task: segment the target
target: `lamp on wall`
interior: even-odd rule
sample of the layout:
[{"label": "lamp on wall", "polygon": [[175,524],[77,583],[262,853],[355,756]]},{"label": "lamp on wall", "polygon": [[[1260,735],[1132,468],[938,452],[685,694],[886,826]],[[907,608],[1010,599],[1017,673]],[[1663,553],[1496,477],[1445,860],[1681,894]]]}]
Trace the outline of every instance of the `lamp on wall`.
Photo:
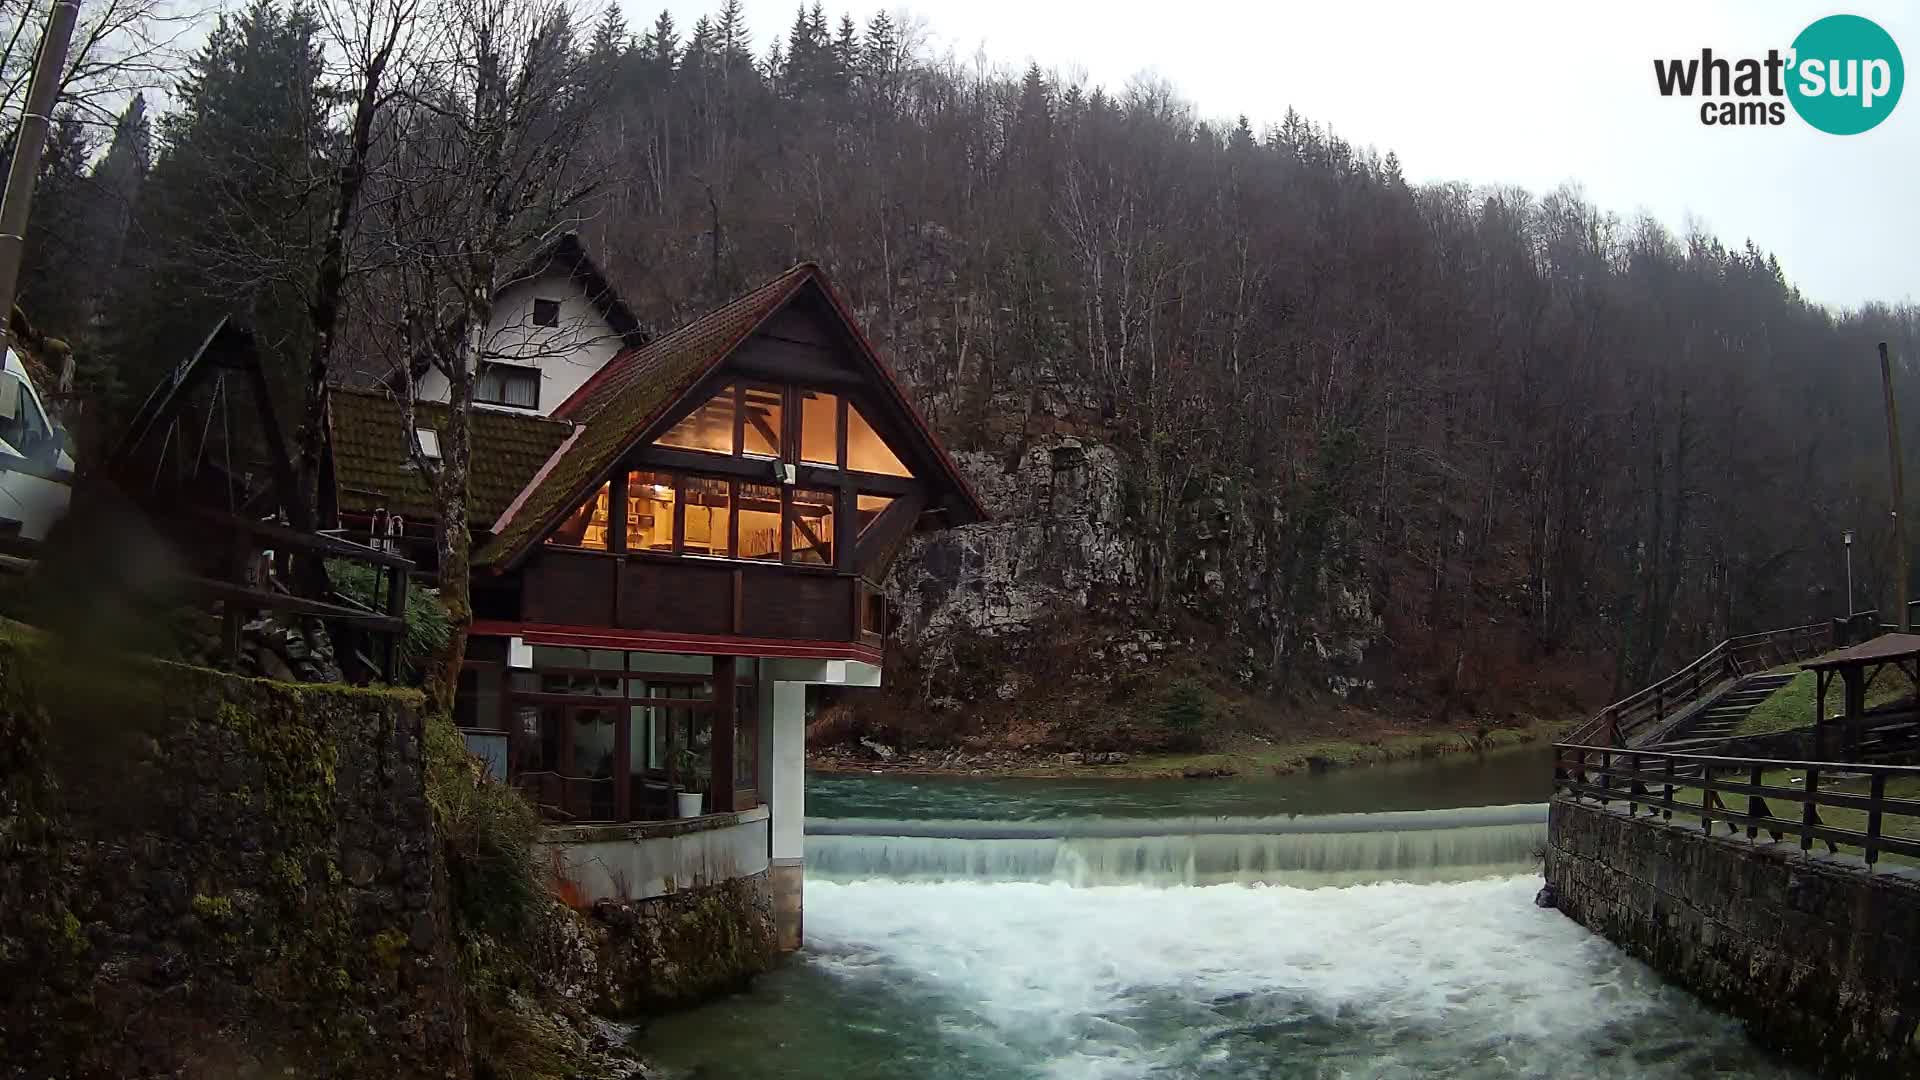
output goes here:
[{"label": "lamp on wall", "polygon": [[797,480],[797,466],[789,462],[774,461],[774,471],[776,480],[787,485],[794,485]]}]

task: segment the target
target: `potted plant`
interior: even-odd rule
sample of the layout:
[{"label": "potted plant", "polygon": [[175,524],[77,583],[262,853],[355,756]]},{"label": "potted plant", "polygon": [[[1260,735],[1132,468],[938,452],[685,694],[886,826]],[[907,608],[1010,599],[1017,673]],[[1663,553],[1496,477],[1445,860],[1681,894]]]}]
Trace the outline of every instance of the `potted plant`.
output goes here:
[{"label": "potted plant", "polygon": [[693,750],[684,747],[678,750],[676,759],[677,785],[675,795],[677,816],[684,818],[701,816],[706,780],[704,773],[704,763]]}]

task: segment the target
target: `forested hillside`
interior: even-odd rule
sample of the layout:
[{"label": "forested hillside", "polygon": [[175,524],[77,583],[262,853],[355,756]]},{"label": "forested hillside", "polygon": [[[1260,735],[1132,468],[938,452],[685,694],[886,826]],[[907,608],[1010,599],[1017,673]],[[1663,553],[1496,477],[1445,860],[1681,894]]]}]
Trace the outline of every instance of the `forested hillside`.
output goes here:
[{"label": "forested hillside", "polygon": [[[922,548],[898,574],[894,722],[976,725],[982,715],[1043,742],[1117,715],[1181,724],[1220,706],[1277,715],[1332,694],[1411,716],[1496,719],[1589,706],[1731,633],[1843,613],[1842,529],[1854,529],[1858,608],[1892,594],[1886,447],[1875,342],[1891,343],[1910,416],[1920,415],[1920,312],[1912,307],[1834,311],[1803,297],[1764,249],[1593,207],[1574,188],[1541,194],[1461,183],[1413,185],[1391,151],[1363,148],[1293,113],[1269,130],[1197,114],[1168,85],[1080,86],[1035,67],[1013,74],[929,52],[919,29],[881,14],[862,27],[812,6],[776,37],[729,7],[686,28],[664,15],[636,31],[615,14],[572,31],[581,94],[594,94],[589,197],[572,225],[651,328],[662,330],[804,258],[826,268],[1000,517]],[[40,328],[73,344],[89,417],[105,425],[229,309],[259,328],[289,388],[299,383],[308,286],[327,207],[317,194],[341,143],[342,90],[330,82],[321,44],[328,11],[261,0],[226,17],[158,118],[136,99],[110,131],[75,113],[60,125],[43,172],[21,305]],[[367,356],[394,319],[349,289],[349,342]]]}]

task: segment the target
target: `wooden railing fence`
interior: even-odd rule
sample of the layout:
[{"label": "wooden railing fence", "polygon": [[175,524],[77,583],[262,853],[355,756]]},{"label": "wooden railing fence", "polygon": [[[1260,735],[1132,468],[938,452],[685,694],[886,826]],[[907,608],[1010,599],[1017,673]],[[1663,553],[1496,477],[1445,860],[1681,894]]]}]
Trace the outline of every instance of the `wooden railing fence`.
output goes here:
[{"label": "wooden railing fence", "polygon": [[[1676,672],[1608,706],[1569,732],[1562,741],[1568,745],[1627,745],[1627,740],[1648,726],[1659,723],[1714,691],[1724,681],[1810,658],[1830,649],[1860,642],[1874,634],[1896,631],[1898,625],[1883,620],[1878,610],[1868,610],[1833,620],[1727,638]],[[1920,627],[1920,599],[1909,603],[1912,624]]]},{"label": "wooden railing fence", "polygon": [[[1561,744],[1555,746],[1555,789],[1579,800],[1626,804],[1631,816],[1698,817],[1703,831],[1711,834],[1716,824],[1724,824],[1730,836],[1742,832],[1751,840],[1766,831],[1774,841],[1796,836],[1803,851],[1819,841],[1832,853],[1844,846],[1860,851],[1868,864],[1875,864],[1882,853],[1920,860],[1920,799],[1889,796],[1889,783],[1920,780],[1920,766],[1868,765],[1731,757],[1620,748],[1616,746]],[[1865,814],[1863,828],[1844,827],[1822,817],[1821,809]],[[1769,781],[1768,772],[1802,773],[1798,787]],[[1859,785],[1864,781],[1865,791],[1842,790],[1837,784]]]}]

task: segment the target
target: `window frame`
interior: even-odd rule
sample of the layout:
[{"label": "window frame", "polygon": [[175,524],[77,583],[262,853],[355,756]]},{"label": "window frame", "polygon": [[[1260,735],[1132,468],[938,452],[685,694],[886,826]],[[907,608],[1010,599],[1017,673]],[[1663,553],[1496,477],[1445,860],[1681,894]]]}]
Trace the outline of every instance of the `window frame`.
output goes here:
[{"label": "window frame", "polygon": [[[529,318],[531,325],[544,328],[555,328],[559,327],[562,308],[562,302],[559,298],[537,297],[533,300]],[[541,317],[544,307],[552,312],[552,321],[543,321]]]},{"label": "window frame", "polygon": [[[542,372],[540,367],[496,361],[482,361],[475,373],[474,404],[519,409],[531,409],[537,411],[540,407]],[[533,388],[532,403],[527,406],[500,399],[483,398],[480,393],[481,380],[490,369],[501,369],[519,375],[530,376]],[[503,394],[506,386],[504,377],[500,384]]]},{"label": "window frame", "polygon": [[[843,388],[829,388],[800,383],[781,383],[730,374],[709,394],[679,416],[647,445],[663,450],[704,456],[712,459],[752,462],[777,462],[801,468],[828,470],[855,478],[878,477],[893,481],[917,480],[918,476],[893,444]],[[723,397],[731,400],[731,450],[727,451],[661,442],[676,428]],[[780,398],[779,455],[770,455],[746,451],[746,399],[749,391],[777,391]],[[833,398],[835,461],[823,463],[804,456],[806,432],[803,395],[810,393]],[[875,472],[852,468],[849,458],[850,420],[855,414],[906,473]]]}]

